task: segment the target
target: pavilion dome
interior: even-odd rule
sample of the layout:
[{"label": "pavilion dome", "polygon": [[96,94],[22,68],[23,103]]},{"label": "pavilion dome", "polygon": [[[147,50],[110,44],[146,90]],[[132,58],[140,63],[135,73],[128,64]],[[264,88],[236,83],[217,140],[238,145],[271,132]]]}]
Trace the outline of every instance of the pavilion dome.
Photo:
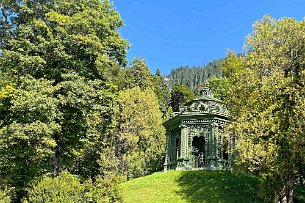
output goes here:
[{"label": "pavilion dome", "polygon": [[211,90],[208,86],[208,84],[206,84],[200,91],[200,96],[194,99],[187,103],[182,107],[180,108],[179,112],[174,112],[171,116],[170,120],[171,119],[178,116],[184,116],[188,115],[191,116],[210,117],[212,116],[223,117],[228,120],[229,114],[225,104],[221,101],[215,98],[214,98],[213,94]]}]

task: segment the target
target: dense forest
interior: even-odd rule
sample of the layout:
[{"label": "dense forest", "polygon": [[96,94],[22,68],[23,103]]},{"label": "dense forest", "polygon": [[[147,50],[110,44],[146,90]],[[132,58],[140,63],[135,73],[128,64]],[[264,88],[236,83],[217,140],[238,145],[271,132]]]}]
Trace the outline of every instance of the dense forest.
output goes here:
[{"label": "dense forest", "polygon": [[226,103],[231,113],[231,121],[225,132],[233,132],[238,139],[234,169],[261,176],[263,180],[260,193],[265,202],[292,201],[293,186],[297,183],[303,183],[305,163],[305,50],[305,20],[299,21],[289,18],[276,20],[268,15],[254,24],[253,33],[246,38],[247,54],[239,55],[229,52],[227,58],[214,61],[205,66],[192,68],[184,66],[174,70],[169,76],[163,77],[161,73],[152,74],[144,59],[138,58],[128,63],[126,56],[130,43],[119,35],[118,29],[123,26],[123,20],[109,1],[91,0],[48,0],[28,1],[18,0],[16,1],[3,1],[0,17],[0,202],[122,202],[119,183],[162,170],[165,148],[165,130],[162,124],[169,116],[171,112],[176,111],[188,101],[194,98],[202,82],[207,79],[216,96]]},{"label": "dense forest", "polygon": [[118,182],[141,176],[160,169],[164,153],[165,133],[162,125],[163,117],[162,110],[166,116],[167,106],[163,104],[164,98],[163,90],[165,86],[161,77],[152,75],[143,59],[136,59],[127,65],[126,53],[129,43],[119,35],[117,29],[124,25],[118,13],[108,1],[90,0],[86,1],[70,0],[51,0],[47,1],[2,1],[1,18],[0,75],[0,202],[120,202]]},{"label": "dense forest", "polygon": [[170,89],[171,89],[177,84],[183,85],[189,88],[191,91],[196,92],[197,88],[205,81],[214,76],[220,77],[221,73],[220,69],[224,59],[218,59],[208,63],[207,65],[191,67],[189,66],[183,66],[176,68],[172,69],[170,74],[164,77],[169,88]]}]

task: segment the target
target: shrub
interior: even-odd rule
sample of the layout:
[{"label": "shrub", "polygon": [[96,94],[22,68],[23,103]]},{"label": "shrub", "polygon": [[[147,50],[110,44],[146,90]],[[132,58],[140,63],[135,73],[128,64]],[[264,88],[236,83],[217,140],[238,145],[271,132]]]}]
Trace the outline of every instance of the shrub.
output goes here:
[{"label": "shrub", "polygon": [[28,196],[22,201],[25,203],[31,202],[32,203],[67,203],[65,202],[74,203],[84,202],[97,203],[104,203],[121,202],[121,199],[119,195],[118,186],[111,178],[107,176],[103,177],[98,177],[95,182],[91,180],[81,183],[77,176],[73,175],[66,171],[64,171],[60,176],[52,178],[50,177],[46,177],[32,186],[32,188],[28,190]]},{"label": "shrub", "polygon": [[33,185],[31,189],[29,189],[28,193],[28,197],[23,202],[39,203],[43,202],[48,203],[71,202],[71,203],[78,202],[84,202],[84,195],[85,191],[84,186],[80,183],[79,179],[75,176],[66,171],[65,171],[59,176],[54,178],[48,177],[43,178],[41,181]]},{"label": "shrub", "polygon": [[2,189],[0,187],[0,202],[3,203],[9,203],[11,202],[10,191],[10,190],[6,188]]}]

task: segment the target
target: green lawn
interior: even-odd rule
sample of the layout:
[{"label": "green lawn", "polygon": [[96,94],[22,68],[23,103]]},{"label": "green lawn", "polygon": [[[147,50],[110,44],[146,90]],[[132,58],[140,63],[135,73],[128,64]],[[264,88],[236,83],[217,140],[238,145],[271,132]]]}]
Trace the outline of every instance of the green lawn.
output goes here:
[{"label": "green lawn", "polygon": [[[258,177],[250,175],[232,173],[227,171],[171,171],[169,172],[160,172],[147,176],[139,178],[123,183],[122,186],[123,199],[125,203],[205,203],[251,203],[262,202],[258,195],[259,189],[259,185],[261,181]],[[295,203],[305,203],[305,187],[298,186],[295,189],[294,197]]]},{"label": "green lawn", "polygon": [[206,203],[204,202],[211,203],[215,202],[224,203],[261,202],[260,198],[258,197],[257,192],[259,187],[260,179],[254,176],[248,175],[235,174],[223,171],[171,171],[166,173],[160,172],[144,177],[135,179],[122,184],[124,202],[129,203],[168,203],[172,202],[177,203]]}]

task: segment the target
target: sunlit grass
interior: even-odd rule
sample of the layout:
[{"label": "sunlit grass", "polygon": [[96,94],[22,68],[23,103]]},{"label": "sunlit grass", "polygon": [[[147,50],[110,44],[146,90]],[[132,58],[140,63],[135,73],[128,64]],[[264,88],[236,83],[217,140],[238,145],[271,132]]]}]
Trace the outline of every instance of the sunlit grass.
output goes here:
[{"label": "sunlit grass", "polygon": [[[148,176],[135,179],[122,184],[122,189],[123,199],[125,203],[251,203],[262,202],[258,194],[259,190],[259,185],[262,180],[255,176],[238,173],[233,173],[226,171],[171,171],[167,172],[159,172]],[[305,187],[296,186],[294,196],[295,203],[305,203]]]},{"label": "sunlit grass", "polygon": [[160,202],[173,202],[177,203],[196,202],[200,203],[211,202],[227,203],[234,202],[249,202],[253,203],[261,201],[257,193],[259,187],[260,179],[254,176],[249,175],[237,174],[221,171],[171,171],[164,173],[160,172],[144,177],[132,180],[122,184],[124,202],[129,203],[142,202],[147,203],[152,202],[156,203]]}]

